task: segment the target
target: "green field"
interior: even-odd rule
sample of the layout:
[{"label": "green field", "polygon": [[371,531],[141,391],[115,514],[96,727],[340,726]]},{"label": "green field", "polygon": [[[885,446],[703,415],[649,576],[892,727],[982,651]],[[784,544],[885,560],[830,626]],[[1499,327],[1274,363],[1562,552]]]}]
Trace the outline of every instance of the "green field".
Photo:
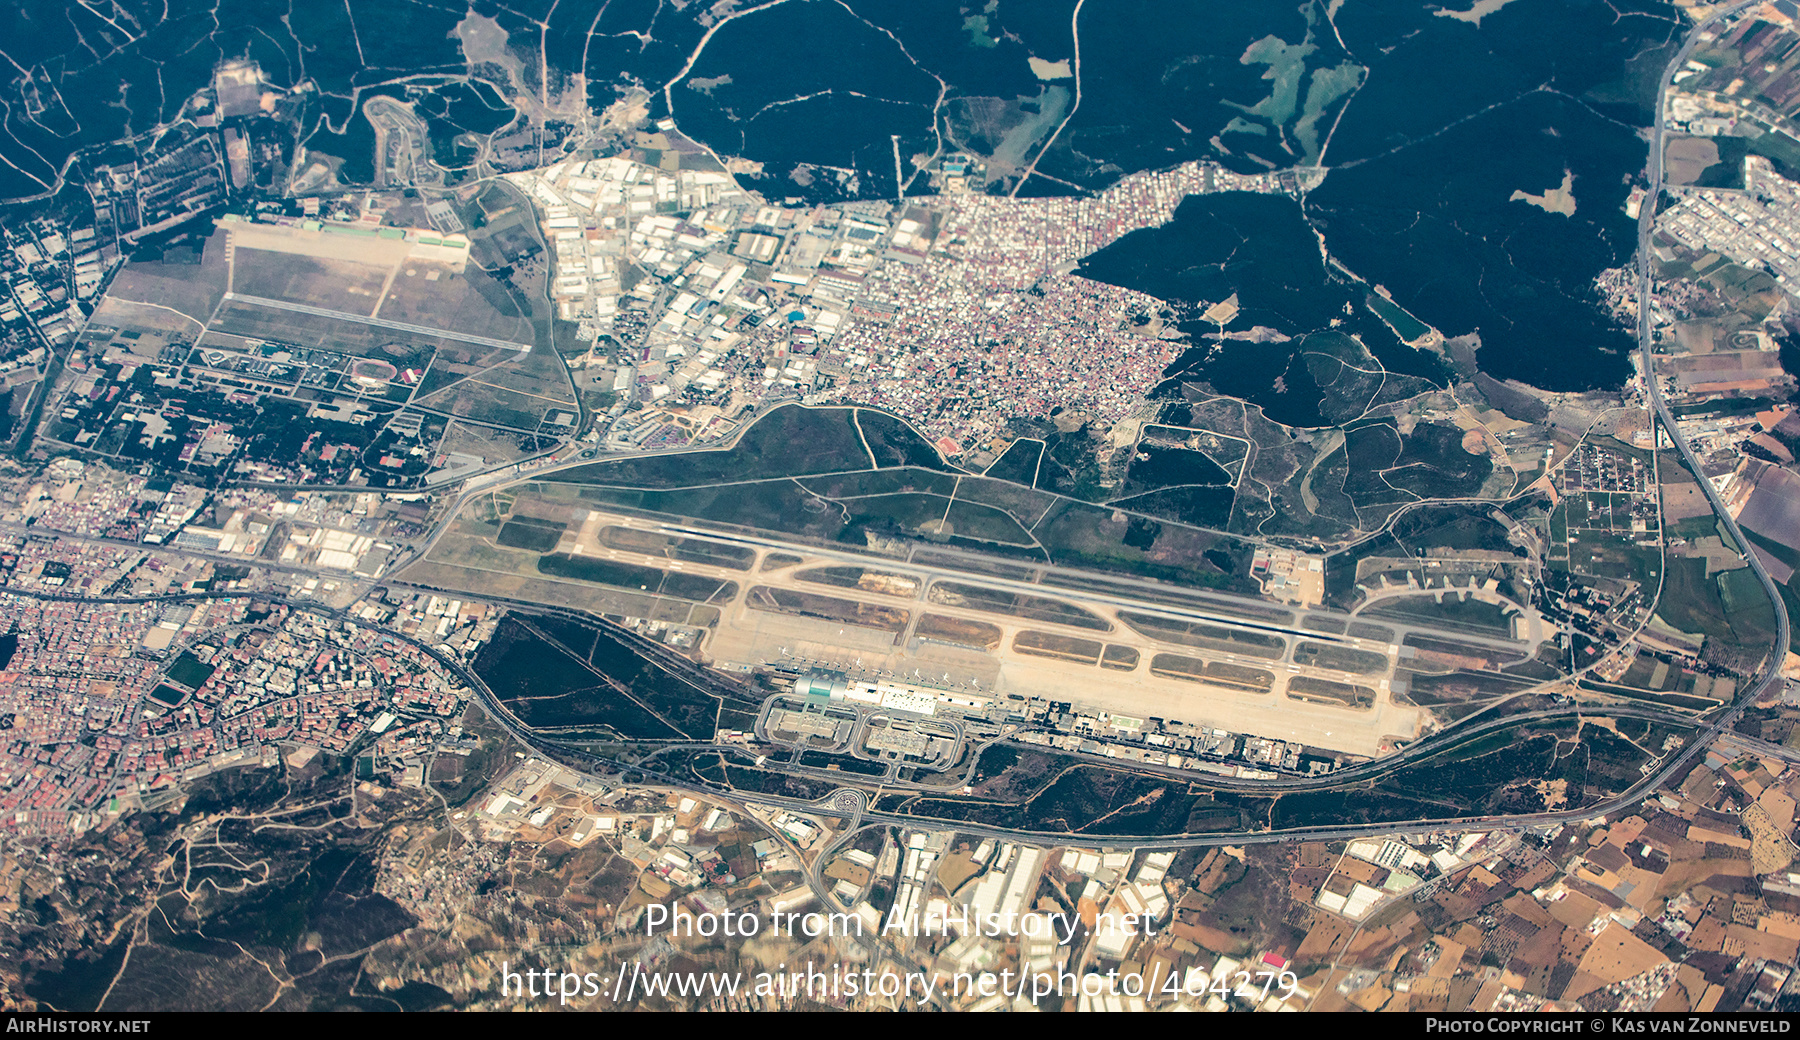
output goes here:
[{"label": "green field", "polygon": [[958,478],[952,475],[909,467],[833,474],[828,476],[802,478],[798,482],[809,491],[820,496],[833,499],[902,493],[920,493],[949,496],[958,488]]},{"label": "green field", "polygon": [[525,517],[514,517],[506,522],[500,529],[496,537],[498,545],[538,552],[547,552],[556,546],[566,526],[564,523]]},{"label": "green field", "polygon": [[[933,469],[917,450],[905,449],[908,431],[880,413],[852,409],[785,406],[767,414],[743,431],[733,448],[689,451],[580,465],[545,475],[543,487],[577,487],[580,501],[782,533],[813,540],[864,543],[866,535],[937,541],[984,551],[1160,579],[1185,585],[1259,592],[1248,574],[1249,546],[1240,540],[1180,523],[1174,516],[1148,517],[1126,509],[1090,505],[991,477],[960,476],[940,463]],[[1074,463],[1095,448],[1091,437],[1052,435],[1056,449]],[[1013,449],[1032,453],[1039,444],[1021,439]],[[1230,495],[1228,488],[1193,489]],[[871,467],[871,453],[887,467]]]},{"label": "green field", "polygon": [[908,424],[899,418],[868,408],[857,408],[855,412],[855,420],[878,466],[913,466],[957,472],[957,468],[945,464],[934,448]]},{"label": "green field", "polygon": [[1385,673],[1390,665],[1385,655],[1349,647],[1307,641],[1303,641],[1296,645],[1293,658],[1295,664],[1339,671],[1375,675]]},{"label": "green field", "polygon": [[984,475],[1029,487],[1033,485],[1044,446],[1042,441],[1031,439],[1021,439],[1013,442],[1001,456],[986,470]]},{"label": "green field", "polygon": [[1512,625],[1506,611],[1499,605],[1470,597],[1461,599],[1455,590],[1450,590],[1440,600],[1428,595],[1404,596],[1382,601],[1365,611],[1365,615],[1397,620],[1410,621],[1443,627],[1468,630],[1492,636],[1511,637]]},{"label": "green field", "polygon": [[960,583],[937,581],[928,591],[928,600],[945,605],[959,606],[1028,619],[1100,631],[1111,631],[1113,626],[1084,608],[1057,600]]},{"label": "green field", "polygon": [[1143,635],[1166,642],[1197,648],[1274,660],[1280,658],[1286,649],[1286,640],[1279,636],[1194,622],[1188,622],[1120,610],[1119,619]]},{"label": "green field", "polygon": [[1450,424],[1420,422],[1405,439],[1405,445],[1393,469],[1385,475],[1388,483],[1424,498],[1449,498],[1472,497],[1479,493],[1493,470],[1492,458],[1485,454],[1473,454],[1462,449],[1463,430]]},{"label": "green field", "polygon": [[1036,542],[1028,532],[1009,514],[993,507],[958,499],[950,505],[947,520],[951,533],[962,538],[1016,545],[1035,546]]},{"label": "green field", "polygon": [[957,486],[956,493],[958,500],[982,503],[1005,511],[1028,530],[1058,501],[1054,496],[1006,481],[981,477],[964,477]]},{"label": "green field", "polygon": [[1742,567],[1707,577],[1705,559],[1675,558],[1669,561],[1667,580],[1656,612],[1670,625],[1681,631],[1705,633],[1708,639],[1754,653],[1758,660],[1775,636],[1775,611],[1751,569]]},{"label": "green field", "polygon": [[167,676],[172,681],[196,690],[207,681],[215,670],[215,666],[201,662],[189,652],[183,652],[168,671]]},{"label": "green field", "polygon": [[546,554],[537,561],[537,571],[548,576],[566,578],[699,602],[705,602],[716,597],[727,599],[736,594],[736,584],[702,576],[663,571],[655,568],[593,558],[560,554]]},{"label": "green field", "polygon": [[748,570],[755,557],[754,549],[699,539],[687,538],[622,527],[608,526],[599,532],[601,543],[609,547],[654,556],[665,556],[671,559],[738,570]]},{"label": "green field", "polygon": [[665,489],[872,468],[870,455],[851,420],[851,408],[811,409],[789,404],[762,417],[744,431],[732,449],[694,451],[611,462],[597,462],[556,472],[544,478],[558,482],[652,489]]}]

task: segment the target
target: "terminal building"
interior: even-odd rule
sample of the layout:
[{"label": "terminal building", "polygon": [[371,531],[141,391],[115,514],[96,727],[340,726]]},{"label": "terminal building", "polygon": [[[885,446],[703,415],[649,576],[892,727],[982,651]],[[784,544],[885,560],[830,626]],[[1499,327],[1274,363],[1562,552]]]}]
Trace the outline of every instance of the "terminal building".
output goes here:
[{"label": "terminal building", "polygon": [[935,715],[941,706],[965,711],[984,712],[992,702],[992,697],[972,692],[944,690],[916,684],[884,680],[852,679],[841,673],[813,670],[795,678],[793,692],[798,696],[817,700],[844,701],[923,715]]}]

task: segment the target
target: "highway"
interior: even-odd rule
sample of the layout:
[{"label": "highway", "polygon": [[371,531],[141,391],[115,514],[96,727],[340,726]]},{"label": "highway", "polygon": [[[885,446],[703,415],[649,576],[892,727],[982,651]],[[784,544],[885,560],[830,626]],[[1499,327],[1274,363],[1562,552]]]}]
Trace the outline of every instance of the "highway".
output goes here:
[{"label": "highway", "polygon": [[1638,290],[1638,332],[1642,374],[1651,403],[1660,422],[1704,492],[1714,512],[1749,564],[1770,600],[1777,620],[1777,634],[1763,674],[1741,692],[1735,704],[1719,714],[1707,728],[1690,741],[1684,752],[1656,775],[1659,783],[1735,724],[1753,703],[1782,681],[1781,671],[1790,641],[1790,622],[1781,593],[1710,481],[1706,479],[1699,460],[1678,428],[1656,378],[1651,298],[1653,282],[1651,240],[1664,180],[1663,143],[1667,94],[1674,75],[1683,65],[1701,33],[1744,10],[1757,6],[1760,0],[1744,0],[1711,14],[1691,29],[1678,52],[1667,66],[1659,81],[1654,120],[1649,143],[1648,192],[1640,211],[1637,256]]},{"label": "highway", "polygon": [[[1132,846],[1178,848],[1300,840],[1330,840],[1377,834],[1417,834],[1470,829],[1513,829],[1590,818],[1638,803],[1720,734],[1724,726],[1716,721],[1660,769],[1608,802],[1568,811],[1504,816],[1477,816],[1373,823],[1357,825],[1171,835],[1089,835],[1002,828],[948,819],[873,811],[866,792],[844,787],[817,801],[747,792],[687,775],[668,774],[647,765],[625,766],[594,758],[580,746],[536,734],[503,705],[477,674],[431,645],[395,632],[388,635],[421,651],[470,688],[491,717],[514,741],[544,758],[601,781],[616,784],[626,775],[653,785],[690,790],[735,803],[751,802],[840,819],[856,826],[877,825],[952,830],[976,836],[1087,848]],[[1244,791],[1317,790],[1382,776],[1420,757],[1441,753],[1445,745],[1523,722],[1595,714],[1571,707],[1488,721],[1466,731],[1450,731],[1384,759],[1341,774],[1270,782],[1203,776],[1210,786]],[[697,681],[725,681],[721,677],[654,642],[620,630],[618,634],[666,667]],[[216,593],[99,598],[12,590],[12,594],[47,601],[103,603],[184,602],[234,598]],[[285,604],[340,619],[347,615],[314,601],[297,601],[271,593],[247,593],[237,597]],[[1667,718],[1653,711],[1627,708],[1607,711],[1608,716]],[[744,750],[724,745],[718,751],[730,755]],[[710,748],[716,746],[699,740],[687,747]],[[1172,779],[1196,780],[1195,774],[1185,773]],[[1742,712],[1741,705],[1728,716],[1733,722]]]},{"label": "highway", "polygon": [[[996,827],[957,820],[875,811],[865,791],[843,787],[815,800],[747,792],[689,775],[674,775],[646,765],[627,766],[596,759],[577,744],[548,739],[527,727],[496,697],[479,676],[433,646],[394,632],[390,636],[421,651],[470,688],[494,722],[522,747],[578,773],[616,786],[625,777],[633,783],[692,791],[735,804],[747,802],[842,820],[846,825],[829,845],[838,848],[854,829],[871,825],[948,830],[980,837],[1080,848],[1183,848],[1299,841],[1327,841],[1374,835],[1426,834],[1480,829],[1513,830],[1592,818],[1635,805],[1706,747],[1723,729],[1718,722],[1694,739],[1662,767],[1611,800],[1577,809],[1533,814],[1437,818],[1360,824],[1192,834],[1096,835]],[[231,598],[210,593],[104,599],[47,593],[14,592],[18,595],[49,601],[104,603],[168,602]],[[1527,719],[1582,715],[1576,708],[1492,721],[1468,732],[1449,735],[1456,741]],[[258,593],[241,596],[342,618],[346,615],[315,602],[289,600],[276,594]],[[670,661],[665,647],[636,639],[665,665],[705,671],[690,661]],[[1329,776],[1280,785],[1287,788],[1317,789],[1337,785],[1347,778]],[[1380,774],[1396,769],[1414,757],[1411,749],[1369,766]],[[1223,788],[1259,790],[1268,782],[1205,778]],[[721,754],[746,753],[743,748],[717,747]],[[1640,710],[1626,709],[1619,714],[1642,715]],[[697,741],[691,747],[708,748],[715,745]],[[808,879],[817,884],[817,863]],[[1430,754],[1442,750],[1433,740]]]},{"label": "highway", "polygon": [[[1781,668],[1790,637],[1790,621],[1776,584],[1753,552],[1745,556],[1771,601],[1777,620],[1776,639],[1760,674],[1742,690],[1735,704],[1721,711],[1668,760],[1625,791],[1598,804],[1567,811],[1503,816],[1481,816],[1199,835],[1073,835],[1061,832],[1019,830],[880,812],[857,799],[857,811],[845,812],[839,791],[817,802],[732,792],[728,795],[866,824],[955,829],[969,835],[1069,846],[1116,846],[1190,847],[1302,840],[1333,840],[1373,834],[1408,834],[1477,829],[1519,829],[1590,818],[1626,809],[1662,786],[1735,725],[1753,703],[1782,681]],[[1717,518],[1741,549],[1750,545],[1715,490],[1703,476],[1699,461],[1678,428],[1655,377],[1650,298],[1652,282],[1650,240],[1663,180],[1663,120],[1670,82],[1690,53],[1698,34],[1760,1],[1746,0],[1716,12],[1695,26],[1664,71],[1659,84],[1647,166],[1649,193],[1640,215],[1637,267],[1639,282],[1639,350],[1650,403],[1681,456],[1698,479]],[[682,786],[706,789],[713,787],[694,778],[664,778]],[[1524,717],[1485,723],[1478,731],[1523,721]],[[1411,748],[1380,765],[1398,766],[1410,757]],[[1623,709],[1606,714],[1638,716],[1637,710]]]},{"label": "highway", "polygon": [[[1592,818],[1631,807],[1668,782],[1731,730],[1753,703],[1781,682],[1781,667],[1790,636],[1790,620],[1776,584],[1755,553],[1744,557],[1769,597],[1777,620],[1774,648],[1758,675],[1746,682],[1736,701],[1703,722],[1642,708],[1556,708],[1456,726],[1407,746],[1400,753],[1320,777],[1243,780],[1106,759],[1107,765],[1222,789],[1264,793],[1314,791],[1377,780],[1469,739],[1532,722],[1581,717],[1632,718],[1691,723],[1699,728],[1682,748],[1626,790],[1599,803],[1564,811],[1194,834],[1091,835],[996,827],[950,819],[881,812],[869,793],[845,786],[816,801],[744,792],[697,777],[602,761],[575,744],[535,733],[508,710],[476,674],[436,648],[394,632],[391,637],[419,649],[468,686],[497,724],[522,746],[574,770],[616,784],[622,777],[696,792],[735,803],[747,801],[840,820],[847,824],[829,845],[836,848],[855,828],[872,825],[951,830],[974,836],[1074,847],[1200,847],[1485,829],[1519,829]],[[1650,406],[1687,465],[1693,470],[1718,520],[1741,549],[1750,546],[1680,431],[1656,379],[1651,299],[1653,257],[1650,244],[1663,182],[1663,117],[1671,78],[1691,53],[1697,34],[1762,1],[1742,0],[1696,24],[1664,72],[1657,93],[1655,122],[1649,139],[1648,192],[1640,214],[1637,256],[1639,353]],[[1038,577],[1054,574],[1075,582],[1104,582],[1104,588],[1054,586],[970,575],[971,579],[1093,601],[1132,601],[1123,594],[1132,589],[1184,597],[1184,590],[1161,582],[1032,563]],[[578,458],[512,477],[466,485],[434,531],[391,572],[426,556],[465,505],[479,495],[540,479],[549,471],[588,463]],[[212,553],[72,534],[8,523],[0,530],[246,564],[278,573],[318,575],[316,570]],[[663,667],[711,690],[737,683],[654,642],[616,628],[608,630]],[[5,590],[43,600],[95,603],[174,602],[233,598],[227,593],[99,598]],[[262,592],[237,596],[279,602],[334,617],[345,616],[321,603]],[[1795,752],[1730,734],[1734,747],[1793,760]],[[1267,601],[1208,592],[1203,595],[1221,607],[1236,601],[1266,607]],[[367,583],[404,591],[439,591],[388,578]],[[1220,610],[1216,620],[1255,628],[1255,624]],[[668,749],[716,747],[707,741],[672,742]],[[821,858],[809,868],[808,881],[818,890]],[[1208,606],[1197,597],[1179,608],[1203,613]],[[925,788],[889,784],[889,792],[924,793]],[[866,562],[882,557],[845,552],[844,559]],[[962,551],[934,545],[927,551],[955,557]],[[817,771],[793,770],[811,781],[825,780]],[[719,539],[719,532],[696,526],[695,533]],[[738,753],[736,748],[717,747],[722,756]]]}]

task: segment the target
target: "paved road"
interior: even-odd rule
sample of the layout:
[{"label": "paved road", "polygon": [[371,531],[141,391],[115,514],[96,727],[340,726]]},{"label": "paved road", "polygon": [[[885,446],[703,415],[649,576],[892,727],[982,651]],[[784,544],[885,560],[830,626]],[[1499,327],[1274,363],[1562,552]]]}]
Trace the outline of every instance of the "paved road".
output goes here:
[{"label": "paved road", "polygon": [[[865,793],[847,787],[816,801],[746,792],[686,775],[671,774],[649,766],[622,766],[594,758],[579,747],[535,733],[502,704],[480,677],[433,646],[390,632],[395,639],[419,649],[470,688],[499,726],[524,747],[586,775],[616,781],[621,774],[635,774],[652,783],[662,783],[736,801],[748,801],[846,820],[846,833],[866,823],[954,830],[974,835],[1082,847],[1194,847],[1296,840],[1326,840],[1375,834],[1420,833],[1473,828],[1508,829],[1588,818],[1636,803],[1699,752],[1721,727],[1715,725],[1662,768],[1623,794],[1603,804],[1565,812],[1402,821],[1348,826],[1288,828],[1269,831],[1242,831],[1197,835],[1074,835],[1063,832],[1000,828],[941,818],[872,811]],[[232,598],[211,593],[97,599],[82,596],[15,591],[16,595],[45,600],[92,603],[172,602]],[[1492,721],[1467,732],[1447,734],[1446,739],[1460,740],[1520,722],[1582,713],[1571,707]],[[632,640],[662,663],[701,678],[706,670],[646,640]],[[1442,750],[1438,742],[1362,767],[1380,775],[1401,767],[1414,757]],[[348,616],[316,602],[289,600],[277,594],[257,593],[242,597],[274,602],[339,618]],[[1286,789],[1315,789],[1338,785],[1352,777],[1339,775],[1276,783]],[[1222,777],[1207,779],[1218,786],[1248,790],[1269,790],[1269,782],[1231,780]],[[1657,718],[1655,711],[1625,708],[1611,714]],[[592,772],[598,766],[605,776]]]},{"label": "paved road", "polygon": [[[1515,829],[1588,818],[1625,809],[1663,785],[1735,724],[1756,699],[1782,680],[1780,671],[1790,636],[1790,621],[1776,585],[1752,552],[1746,558],[1773,605],[1777,620],[1776,641],[1760,675],[1744,689],[1735,705],[1721,712],[1663,765],[1620,794],[1599,804],[1562,812],[1390,822],[1363,825],[1292,828],[1267,831],[1174,836],[1158,835],[1075,836],[1063,833],[996,828],[947,820],[916,818],[864,808],[854,814],[837,809],[830,798],[821,803],[757,795],[756,800],[800,810],[866,822],[898,825],[948,827],[973,835],[1080,846],[1135,845],[1182,847],[1302,840],[1332,840],[1370,834],[1426,833],[1460,829]],[[1664,72],[1657,96],[1656,120],[1650,140],[1649,194],[1641,214],[1638,259],[1640,313],[1638,330],[1643,369],[1652,406],[1689,467],[1698,476],[1702,471],[1698,460],[1677,427],[1655,377],[1650,300],[1652,254],[1649,248],[1656,207],[1662,186],[1662,127],[1668,84],[1689,54],[1699,33],[1761,0],[1747,0],[1720,11],[1697,25]],[[1702,478],[1700,482],[1718,519],[1741,547],[1750,545],[1711,484]],[[690,778],[683,781],[687,786],[707,787]]]},{"label": "paved road", "polygon": [[[622,766],[595,758],[578,748],[534,733],[501,702],[479,676],[433,646],[396,633],[386,634],[419,650],[468,686],[493,720],[518,743],[545,758],[597,779],[616,782],[621,775],[635,775],[645,782],[683,788],[737,802],[748,801],[846,821],[845,835],[865,824],[956,830],[969,835],[1087,848],[1134,846],[1173,848],[1265,843],[1293,840],[1331,840],[1377,834],[1419,834],[1468,829],[1515,829],[1589,818],[1634,805],[1701,750],[1718,731],[1718,725],[1692,742],[1668,764],[1615,798],[1601,804],[1563,812],[1400,821],[1346,826],[1309,827],[1178,835],[1088,835],[994,827],[957,820],[874,811],[863,792],[846,787],[815,800],[746,792],[688,775],[674,775],[648,766]],[[48,593],[14,592],[18,595],[44,600],[95,603],[171,602],[231,598],[210,593],[105,599]],[[278,595],[259,593],[241,597],[276,602],[342,619],[348,615],[314,602],[295,602]],[[1385,760],[1380,765],[1396,769],[1402,761]],[[1320,787],[1336,782],[1337,778],[1320,778]],[[592,772],[598,765],[606,775]]]},{"label": "paved road", "polygon": [[[1601,803],[1570,811],[1494,816],[1474,816],[1364,824],[1176,835],[1084,835],[985,826],[961,821],[877,811],[861,793],[846,788],[817,801],[737,791],[690,776],[674,776],[650,768],[622,767],[592,758],[578,748],[533,733],[505,707],[479,677],[433,647],[403,636],[394,637],[421,650],[472,688],[496,722],[521,744],[583,773],[599,765],[611,777],[624,773],[737,801],[745,800],[841,819],[855,826],[874,824],[951,829],[971,835],[1081,847],[1192,847],[1302,840],[1332,840],[1375,834],[1416,834],[1469,829],[1519,829],[1593,817],[1632,806],[1665,783],[1735,724],[1754,700],[1780,681],[1780,665],[1789,637],[1789,619],[1775,584],[1753,553],[1747,560],[1773,602],[1778,622],[1777,650],[1754,682],[1748,684],[1735,705],[1719,714],[1667,762],[1624,792]],[[1658,96],[1658,121],[1651,135],[1650,190],[1641,218],[1638,260],[1640,311],[1639,340],[1650,401],[1687,464],[1698,474],[1699,462],[1677,428],[1655,378],[1648,302],[1651,278],[1649,240],[1662,181],[1662,114],[1669,79],[1685,60],[1695,40],[1692,33],[1665,72]],[[1370,773],[1278,782],[1285,789],[1335,786],[1351,779],[1371,779],[1443,747],[1435,739],[1363,768]],[[1494,720],[1463,732],[1451,731],[1443,736],[1456,740],[1521,722],[1578,713],[1571,708]],[[1709,482],[1700,482],[1717,516],[1741,547],[1749,544]],[[1071,575],[1170,591],[1170,585],[1051,567]],[[644,640],[642,651],[683,672],[699,666],[669,659],[667,649]],[[1761,0],[1745,0],[1695,26],[1694,34]],[[94,602],[138,602],[146,598],[101,600],[52,594],[17,593],[43,599]],[[228,598],[214,594],[148,597],[160,601]],[[296,602],[291,605],[335,616],[340,613],[315,602]],[[457,511],[472,497],[504,484],[468,490],[454,504]],[[1645,717],[1643,709],[1607,710],[1608,717]],[[255,560],[255,565],[285,571],[292,569]],[[414,557],[423,557],[443,528]],[[281,596],[261,594],[249,598],[283,600]],[[1773,746],[1760,746],[1761,753],[1777,753]],[[90,538],[83,540],[114,544],[112,539]],[[1227,787],[1226,777],[1207,781]],[[219,558],[214,554],[189,552],[183,554]],[[541,478],[542,470],[522,479]],[[118,541],[119,546],[146,547]]]},{"label": "paved road", "polygon": [[[1651,315],[1652,265],[1651,238],[1663,184],[1663,139],[1667,94],[1673,77],[1687,59],[1700,33],[1746,9],[1757,6],[1762,0],[1743,0],[1711,15],[1692,28],[1678,53],[1667,66],[1660,81],[1649,148],[1648,193],[1640,212],[1637,260],[1639,313],[1638,332],[1642,371],[1650,401],[1662,425],[1699,483],[1718,519],[1736,543],[1770,599],[1777,619],[1777,635],[1762,674],[1740,694],[1734,706],[1721,713],[1671,766],[1683,764],[1737,722],[1752,703],[1782,681],[1781,670],[1790,642],[1790,620],[1780,591],[1726,507],[1716,488],[1704,477],[1701,463],[1679,428],[1663,394],[1655,370],[1654,340]],[[1671,767],[1659,773],[1659,780],[1674,772]]]}]

